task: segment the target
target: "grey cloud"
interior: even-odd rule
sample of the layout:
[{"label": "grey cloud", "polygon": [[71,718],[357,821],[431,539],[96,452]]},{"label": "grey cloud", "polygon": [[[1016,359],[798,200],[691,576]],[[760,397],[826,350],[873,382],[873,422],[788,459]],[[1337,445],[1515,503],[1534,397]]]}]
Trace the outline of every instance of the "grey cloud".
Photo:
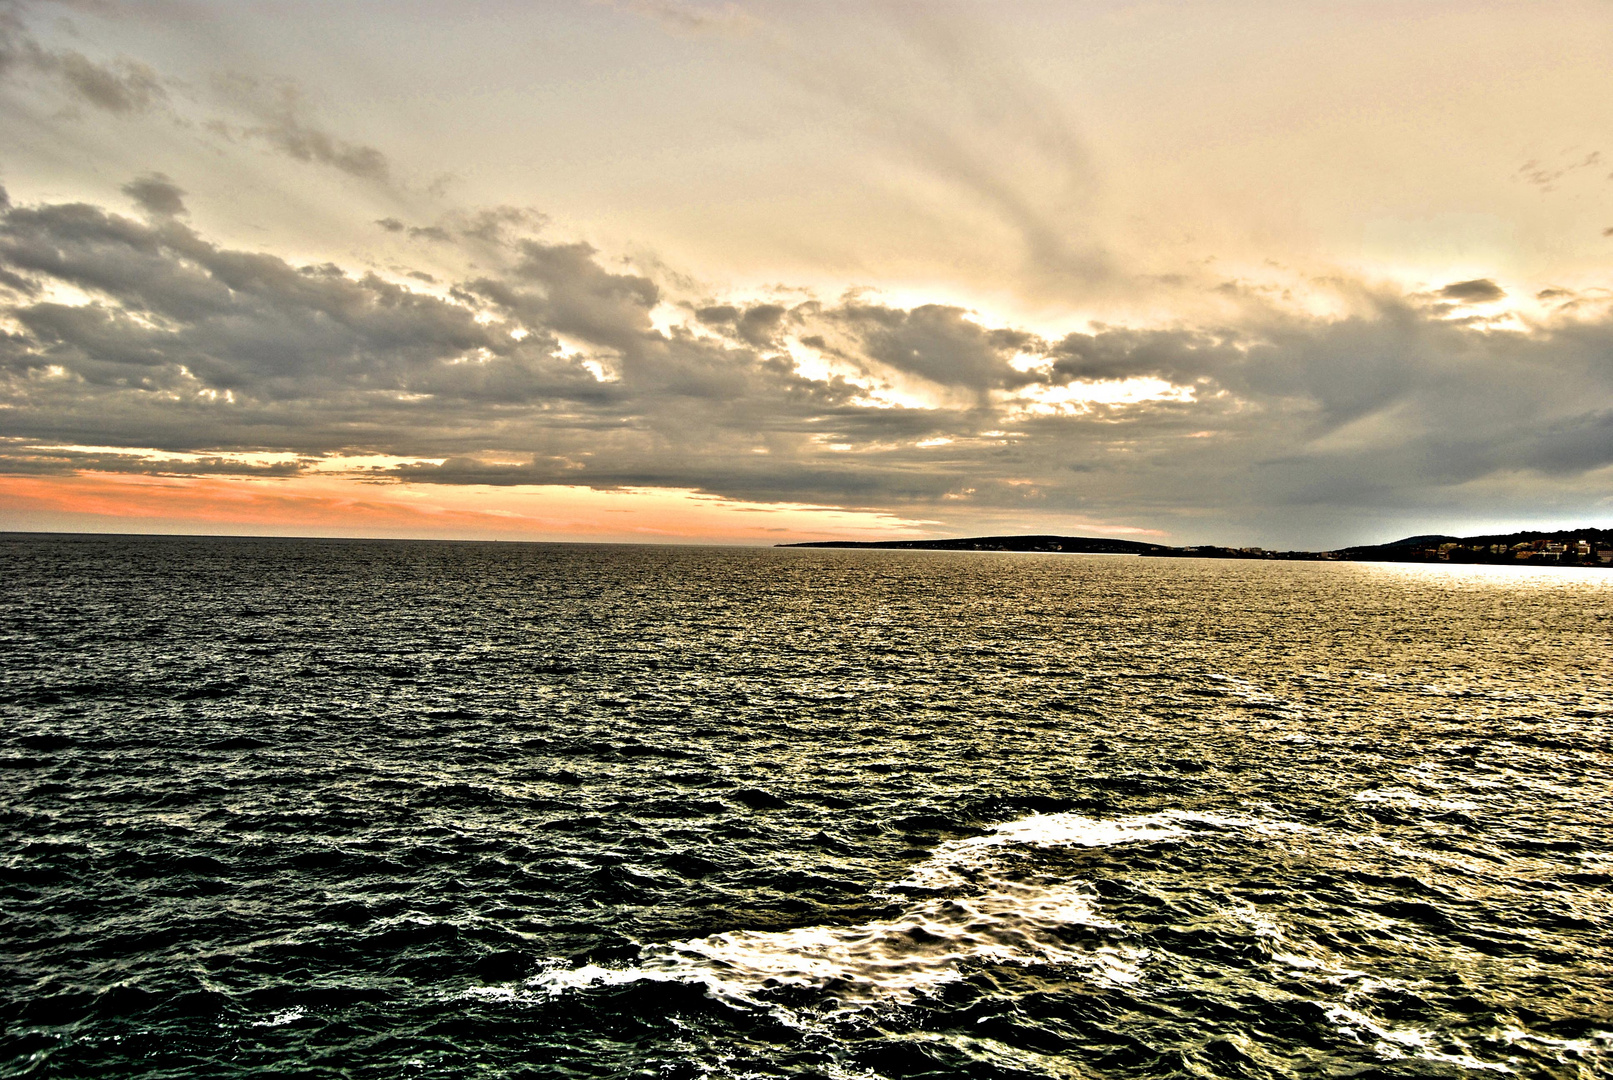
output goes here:
[{"label": "grey cloud", "polygon": [[1613,463],[1613,410],[1603,409],[1564,418],[1547,426],[1526,449],[1528,466],[1541,472],[1562,473],[1576,473]]},{"label": "grey cloud", "polygon": [[[449,297],[417,293],[389,279],[223,247],[170,213],[140,220],[86,204],[0,203],[0,268],[14,288],[0,297],[0,402],[9,436],[33,442],[155,448],[203,455],[204,462],[173,466],[114,455],[87,460],[0,444],[0,469],[35,472],[78,468],[229,472],[228,451],[371,452],[447,460],[391,474],[434,483],[665,485],[751,499],[916,511],[952,523],[1075,513],[1167,528],[1178,522],[1222,523],[1223,537],[1337,544],[1356,537],[1307,533],[1380,508],[1476,497],[1522,470],[1543,490],[1565,491],[1613,461],[1613,420],[1586,405],[1613,400],[1613,320],[1582,318],[1517,332],[1441,320],[1416,297],[1381,296],[1370,310],[1343,320],[1273,315],[1234,327],[1095,328],[1054,341],[941,304],[898,307],[855,296],[793,305],[711,302],[691,308],[706,333],[658,329],[650,314],[667,297],[652,277],[609,263],[592,246],[521,237],[516,224],[490,247],[479,278],[447,283]],[[881,408],[845,377],[807,377],[779,346],[795,337],[855,370],[900,374],[965,393],[933,408]],[[1028,408],[1016,397],[1146,376],[1191,389],[1192,399],[1086,405],[1061,412]],[[91,298],[77,306],[53,301],[44,285],[70,286]]]},{"label": "grey cloud", "polygon": [[461,240],[471,240],[493,248],[507,247],[521,235],[539,229],[546,221],[545,216],[528,208],[502,206],[480,210],[471,214],[453,213],[434,225],[410,226],[393,216],[377,220],[375,224],[389,233],[406,233],[410,239],[422,239],[437,243],[448,244]]},{"label": "grey cloud", "polygon": [[388,183],[392,166],[385,154],[377,148],[341,138],[315,122],[298,86],[287,80],[264,80],[237,72],[217,78],[215,87],[230,101],[258,121],[235,129],[221,122],[215,125],[215,131],[261,142],[277,152],[298,161],[329,166],[354,177],[379,183]]},{"label": "grey cloud", "polygon": [[749,306],[738,321],[736,328],[740,338],[749,344],[759,347],[775,346],[787,312],[781,304],[761,304]]},{"label": "grey cloud", "polygon": [[130,115],[148,111],[167,102],[167,93],[157,73],[147,65],[126,57],[96,61],[75,50],[53,50],[42,45],[28,32],[16,7],[9,7],[0,11],[0,77],[30,71],[50,79],[76,101],[115,115]]},{"label": "grey cloud", "polygon": [[1051,372],[1056,382],[1123,379],[1152,376],[1177,384],[1189,384],[1215,370],[1228,368],[1242,358],[1236,339],[1228,340],[1203,331],[1136,330],[1123,328],[1108,328],[1092,333],[1072,333],[1053,345],[1047,354],[1052,358]]},{"label": "grey cloud", "polygon": [[55,70],[81,100],[113,114],[128,114],[146,111],[166,100],[166,93],[153,69],[137,61],[121,59],[109,64],[98,64],[79,53],[70,51],[41,57],[41,67]]},{"label": "grey cloud", "polygon": [[696,317],[703,323],[709,325],[732,325],[738,318],[742,310],[734,305],[710,305],[696,309]]},{"label": "grey cloud", "polygon": [[[378,183],[390,183],[391,161],[378,148],[340,137],[314,121],[297,85],[285,80],[263,80],[241,73],[215,79],[215,87],[234,108],[252,119],[243,124],[215,116],[199,122],[200,128],[224,139],[250,139],[295,160],[329,166],[354,177]],[[51,49],[40,44],[27,27],[16,4],[0,7],[0,78],[30,72],[52,81],[75,101],[114,115],[132,116],[167,108],[171,119],[185,127],[189,122],[172,113],[168,91],[160,74],[146,63],[127,57],[98,61],[72,49]],[[153,5],[147,14],[163,18],[185,18],[182,5]]]},{"label": "grey cloud", "polygon": [[482,279],[469,285],[470,290],[515,316],[532,323],[546,325],[563,334],[574,335],[593,343],[632,352],[650,327],[649,311],[659,302],[659,289],[646,277],[628,274],[611,274],[595,261],[596,250],[586,243],[546,244],[530,240],[522,242],[508,280]]},{"label": "grey cloud", "polygon": [[1503,299],[1507,294],[1491,279],[1474,279],[1449,284],[1439,290],[1436,295],[1460,303],[1488,303]]},{"label": "grey cloud", "polygon": [[5,269],[0,269],[0,287],[28,296],[36,295],[40,288],[37,283]]},{"label": "grey cloud", "polygon": [[8,473],[26,475],[48,475],[70,470],[113,472],[160,476],[227,476],[288,477],[298,475],[308,464],[307,460],[258,463],[221,457],[199,457],[193,460],[153,457],[140,454],[33,445],[24,441],[4,450],[5,469]]},{"label": "grey cloud", "polygon": [[529,208],[506,205],[482,209],[470,214],[453,215],[452,228],[461,236],[481,241],[486,244],[501,245],[510,242],[517,231],[539,229],[547,220],[546,216]]},{"label": "grey cloud", "polygon": [[129,368],[161,368],[171,382],[180,367],[212,389],[250,390],[269,398],[296,395],[302,378],[339,381],[344,374],[387,384],[387,373],[478,348],[500,349],[506,344],[457,305],[412,293],[371,276],[356,280],[323,267],[297,268],[275,257],[218,248],[172,219],[143,224],[83,204],[11,209],[0,232],[0,257],[14,271],[66,282],[106,299],[79,308],[39,303],[18,307],[12,314],[34,334],[38,347],[22,364],[61,363],[94,382],[148,385],[155,376]]},{"label": "grey cloud", "polygon": [[1010,329],[988,329],[969,319],[965,310],[947,305],[925,305],[907,310],[851,301],[832,312],[832,319],[851,331],[861,342],[866,356],[876,362],[945,386],[961,387],[979,392],[1031,383],[1035,379],[1015,369],[1009,361],[1017,351],[1039,344],[1033,335]]},{"label": "grey cloud", "polygon": [[245,134],[259,138],[288,156],[300,161],[328,165],[357,178],[383,182],[389,178],[390,166],[387,157],[376,148],[339,139],[328,132],[308,124],[291,112],[286,112],[271,123],[246,129]]},{"label": "grey cloud", "polygon": [[790,310],[781,304],[752,304],[743,308],[728,304],[709,305],[695,310],[696,319],[704,325],[723,328],[741,341],[759,348],[777,348]]},{"label": "grey cloud", "polygon": [[149,173],[125,184],[120,190],[151,214],[171,216],[186,214],[187,210],[183,200],[185,192],[163,173]]}]

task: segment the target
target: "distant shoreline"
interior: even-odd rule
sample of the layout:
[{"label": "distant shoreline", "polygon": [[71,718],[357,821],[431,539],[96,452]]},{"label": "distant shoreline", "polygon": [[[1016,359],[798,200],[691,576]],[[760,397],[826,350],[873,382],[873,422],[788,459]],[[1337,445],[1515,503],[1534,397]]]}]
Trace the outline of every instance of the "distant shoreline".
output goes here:
[{"label": "distant shoreline", "polygon": [[[1112,538],[1040,535],[1025,535],[878,541],[809,541],[772,544],[771,549],[912,550],[1062,554],[1111,554],[1144,557],[1323,562],[1453,563],[1479,565],[1542,565],[1613,569],[1613,529],[1586,528],[1548,532],[1532,531],[1471,537],[1419,536],[1381,545],[1361,545],[1326,551],[1281,550],[1213,545],[1173,546]],[[621,540],[566,540],[493,537],[397,537],[131,532],[78,532],[51,530],[0,530],[0,541],[129,542],[191,542],[204,541],[294,543],[508,546],[659,547],[734,549],[766,549],[766,545],[691,540],[679,543],[650,543]]]},{"label": "distant shoreline", "polygon": [[1445,562],[1465,564],[1571,566],[1613,568],[1613,530],[1588,528],[1545,532],[1535,530],[1467,537],[1421,535],[1381,545],[1361,545],[1326,551],[1282,551],[1251,547],[1236,548],[1216,545],[1176,546],[1107,538],[1046,535],[993,536],[923,540],[800,542],[774,545],[781,548],[917,550],[1099,554],[1129,554],[1144,557],[1298,561]]}]

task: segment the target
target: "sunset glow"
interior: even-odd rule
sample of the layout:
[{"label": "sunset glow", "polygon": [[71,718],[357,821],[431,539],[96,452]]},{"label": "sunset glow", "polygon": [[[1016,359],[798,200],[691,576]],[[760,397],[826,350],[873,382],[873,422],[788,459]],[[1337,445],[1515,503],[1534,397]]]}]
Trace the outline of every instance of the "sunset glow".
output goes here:
[{"label": "sunset glow", "polygon": [[78,473],[66,476],[0,476],[0,512],[16,527],[38,531],[89,532],[125,531],[212,534],[407,537],[469,539],[684,543],[771,543],[807,530],[830,539],[880,539],[921,535],[932,523],[878,512],[861,513],[803,505],[746,503],[666,489],[597,490],[584,487],[534,486],[432,485],[309,476],[288,478],[164,477],[109,473]]}]

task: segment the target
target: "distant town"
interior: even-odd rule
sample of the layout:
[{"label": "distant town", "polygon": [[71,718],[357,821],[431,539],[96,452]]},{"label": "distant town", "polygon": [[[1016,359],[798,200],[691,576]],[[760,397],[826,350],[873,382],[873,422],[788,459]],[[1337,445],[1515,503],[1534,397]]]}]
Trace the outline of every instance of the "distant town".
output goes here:
[{"label": "distant town", "polygon": [[1613,530],[1588,528],[1550,532],[1531,531],[1468,537],[1424,535],[1378,545],[1364,545],[1326,551],[1271,550],[1258,547],[1233,547],[1205,545],[1179,547],[1105,538],[1041,535],[999,536],[930,540],[860,541],[827,541],[778,545],[786,547],[1131,554],[1145,557],[1325,561],[1433,562],[1506,565],[1538,565],[1613,568]]}]

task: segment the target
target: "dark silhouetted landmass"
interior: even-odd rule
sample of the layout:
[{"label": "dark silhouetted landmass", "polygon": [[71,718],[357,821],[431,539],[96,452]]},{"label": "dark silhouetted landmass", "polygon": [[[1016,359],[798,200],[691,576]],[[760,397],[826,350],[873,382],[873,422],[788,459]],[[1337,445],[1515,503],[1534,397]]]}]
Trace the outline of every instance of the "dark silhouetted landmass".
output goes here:
[{"label": "dark silhouetted landmass", "polygon": [[797,543],[776,545],[782,547],[897,549],[936,550],[1127,554],[1143,554],[1162,549],[1160,545],[1145,542],[1100,538],[1045,535],[1025,535],[926,540],[861,541],[828,541]]},{"label": "dark silhouetted landmass", "polygon": [[1462,537],[1436,535],[1411,537],[1385,544],[1350,547],[1337,552],[1340,557],[1360,561],[1485,563],[1494,564],[1533,564],[1599,566],[1613,566],[1613,529],[1580,528],[1554,531],[1529,531]]},{"label": "dark silhouetted landmass", "polygon": [[1147,557],[1321,561],[1440,562],[1613,567],[1613,529],[1584,528],[1546,532],[1531,531],[1463,537],[1434,534],[1419,535],[1379,545],[1362,545],[1328,551],[1281,551],[1252,547],[1200,546],[1174,547],[1145,542],[1102,538],[1041,535],[1001,536],[924,540],[858,541],[824,541],[777,545],[781,547],[914,550],[1129,554]]},{"label": "dark silhouetted landmass", "polygon": [[1158,557],[1231,559],[1251,559],[1297,561],[1337,561],[1345,557],[1336,552],[1318,552],[1294,550],[1273,550],[1256,547],[1241,547],[1237,548],[1211,545],[1184,547],[1164,547],[1139,554]]}]

